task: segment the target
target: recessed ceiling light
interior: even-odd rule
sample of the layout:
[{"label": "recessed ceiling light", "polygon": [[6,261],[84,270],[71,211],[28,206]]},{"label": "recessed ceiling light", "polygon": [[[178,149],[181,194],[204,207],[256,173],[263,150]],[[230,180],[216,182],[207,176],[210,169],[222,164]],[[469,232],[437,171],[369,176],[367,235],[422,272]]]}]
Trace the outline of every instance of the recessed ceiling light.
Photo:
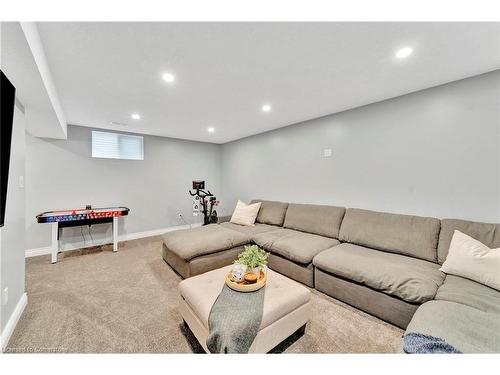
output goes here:
[{"label": "recessed ceiling light", "polygon": [[214,133],[215,132],[215,128],[213,127],[208,127],[207,130],[209,133]]},{"label": "recessed ceiling light", "polygon": [[142,117],[138,114],[136,113],[132,113],[134,114],[131,114],[131,118],[135,120],[140,120],[141,118]]},{"label": "recessed ceiling light", "polygon": [[402,59],[407,57],[411,55],[413,51],[414,50],[410,47],[405,47],[398,50],[395,55],[397,58]]},{"label": "recessed ceiling light", "polygon": [[262,111],[266,112],[270,112],[272,108],[271,105],[267,104],[264,104],[261,109],[262,109]]},{"label": "recessed ceiling light", "polygon": [[162,74],[162,78],[165,82],[170,83],[174,82],[175,80],[175,76],[172,74],[168,72],[166,72]]}]

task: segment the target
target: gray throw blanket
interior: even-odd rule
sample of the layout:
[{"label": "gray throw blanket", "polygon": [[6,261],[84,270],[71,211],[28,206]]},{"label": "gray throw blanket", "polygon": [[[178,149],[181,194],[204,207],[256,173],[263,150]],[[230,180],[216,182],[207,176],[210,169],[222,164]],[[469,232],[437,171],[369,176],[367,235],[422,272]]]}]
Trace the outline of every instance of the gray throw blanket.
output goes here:
[{"label": "gray throw blanket", "polygon": [[436,337],[420,333],[411,332],[405,334],[403,341],[403,349],[405,353],[412,354],[461,354],[461,352],[441,338]]},{"label": "gray throw blanket", "polygon": [[246,293],[234,291],[225,284],[223,288],[212,308],[209,317],[209,334],[207,338],[207,346],[211,353],[247,353],[251,346],[258,332],[262,319],[265,287],[253,292]]}]

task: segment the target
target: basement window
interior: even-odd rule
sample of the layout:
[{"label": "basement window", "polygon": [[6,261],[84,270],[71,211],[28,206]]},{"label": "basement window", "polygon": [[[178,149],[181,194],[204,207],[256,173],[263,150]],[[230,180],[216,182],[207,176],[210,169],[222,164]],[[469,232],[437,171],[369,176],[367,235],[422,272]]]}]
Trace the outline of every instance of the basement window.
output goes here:
[{"label": "basement window", "polygon": [[138,136],[125,134],[96,131],[92,131],[92,158],[99,158],[121,159],[134,160],[144,160],[144,153],[143,136]]}]

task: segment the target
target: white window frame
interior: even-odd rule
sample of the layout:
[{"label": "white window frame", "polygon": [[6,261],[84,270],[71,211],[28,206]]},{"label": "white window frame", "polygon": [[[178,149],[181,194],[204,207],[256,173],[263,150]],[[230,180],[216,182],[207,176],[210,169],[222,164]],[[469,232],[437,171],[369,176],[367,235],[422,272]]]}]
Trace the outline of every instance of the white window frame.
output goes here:
[{"label": "white window frame", "polygon": [[[101,131],[94,131],[93,129],[92,133],[91,148],[92,158],[112,159],[129,160],[144,160],[144,136],[126,134],[126,133],[111,132]],[[120,150],[120,139],[139,140],[140,144],[140,148],[138,153],[133,155],[127,155],[125,150]],[[104,149],[100,150],[98,149],[96,139],[99,136],[103,137],[116,138],[115,150],[106,150],[101,146]]]}]

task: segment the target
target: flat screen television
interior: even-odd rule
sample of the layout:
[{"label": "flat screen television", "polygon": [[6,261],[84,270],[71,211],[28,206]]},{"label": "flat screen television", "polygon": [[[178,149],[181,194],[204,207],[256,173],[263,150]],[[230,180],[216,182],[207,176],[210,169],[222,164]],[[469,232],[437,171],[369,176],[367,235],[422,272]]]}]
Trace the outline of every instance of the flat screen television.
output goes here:
[{"label": "flat screen television", "polygon": [[0,200],[0,227],[4,225],[8,181],[10,158],[11,148],[12,132],[15,101],[15,88],[2,71],[0,70],[1,81],[0,86]]}]

